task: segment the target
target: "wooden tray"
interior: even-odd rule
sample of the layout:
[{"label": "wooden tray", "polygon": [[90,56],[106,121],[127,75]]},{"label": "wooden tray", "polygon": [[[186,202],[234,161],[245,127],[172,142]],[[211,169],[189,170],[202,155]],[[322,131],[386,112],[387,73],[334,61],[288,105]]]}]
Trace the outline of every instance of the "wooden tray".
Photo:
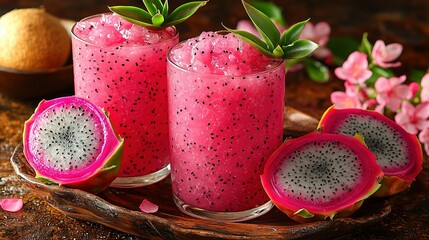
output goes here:
[{"label": "wooden tray", "polygon": [[[45,184],[34,178],[34,171],[28,163],[22,151],[22,146],[18,146],[11,157],[11,161],[15,171],[25,184],[44,199],[53,207],[66,215],[78,219],[98,223],[117,230],[146,238],[179,239],[264,239],[268,240],[309,238],[314,239],[330,239],[359,232],[390,214],[391,208],[390,203],[384,199],[367,199],[361,208],[351,218],[341,218],[330,221],[323,221],[307,224],[300,224],[291,220],[284,214],[275,208],[263,216],[253,220],[241,223],[222,223],[203,220],[190,217],[180,212],[176,207],[172,199],[171,184],[168,178],[156,184],[150,186],[132,189],[119,189],[109,188],[98,195],[94,195],[80,190]],[[318,121],[308,115],[286,105],[284,112],[285,117],[284,126],[284,137],[294,137],[313,131],[317,126]],[[158,212],[153,214],[147,214],[140,211],[138,207],[144,198],[160,206]]]},{"label": "wooden tray", "polygon": [[[45,184],[34,178],[34,172],[27,162],[22,152],[22,146],[18,146],[11,157],[11,161],[15,171],[24,183],[56,209],[69,216],[78,219],[98,223],[123,232],[147,238],[155,237],[165,239],[265,239],[269,240],[284,239],[314,238],[319,239],[330,239],[358,232],[380,220],[389,214],[391,210],[389,203],[382,199],[367,199],[361,208],[351,218],[340,218],[328,221],[320,221],[308,224],[299,224],[289,219],[282,213],[275,208],[262,217],[243,223],[224,223],[214,222],[192,218],[180,212],[175,206],[172,197],[170,183],[168,179],[147,187],[132,189],[116,189],[110,188],[97,195],[90,194],[80,190]],[[159,212],[152,214],[147,214],[139,211],[138,207],[143,199],[147,199],[159,206]]]}]

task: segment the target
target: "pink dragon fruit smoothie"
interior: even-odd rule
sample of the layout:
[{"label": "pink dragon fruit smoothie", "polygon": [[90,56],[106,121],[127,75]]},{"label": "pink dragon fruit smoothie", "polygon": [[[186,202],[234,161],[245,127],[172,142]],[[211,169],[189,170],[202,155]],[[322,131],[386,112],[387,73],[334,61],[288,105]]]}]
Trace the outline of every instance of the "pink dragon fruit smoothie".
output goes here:
[{"label": "pink dragon fruit smoothie", "polygon": [[168,56],[168,76],[171,165],[172,188],[175,202],[180,210],[192,216],[221,221],[243,221],[262,215],[273,207],[261,185],[260,176],[263,172],[264,164],[272,152],[281,145],[283,137],[283,115],[285,84],[285,68],[284,61],[269,58],[260,53],[255,47],[241,40],[234,35],[209,32],[204,32],[200,36],[180,43],[172,48]]},{"label": "pink dragon fruit smoothie", "polygon": [[163,30],[154,31],[128,22],[113,14],[101,14],[86,18],[77,23],[72,29],[73,35],[72,40],[75,86],[75,95],[86,98],[101,107],[110,114],[110,118],[117,133],[124,138],[124,148],[123,159],[119,176],[112,184],[113,187],[137,187],[147,185],[159,181],[168,175],[170,170],[167,99],[166,55],[171,47],[179,41],[178,33],[174,27],[170,27]]}]

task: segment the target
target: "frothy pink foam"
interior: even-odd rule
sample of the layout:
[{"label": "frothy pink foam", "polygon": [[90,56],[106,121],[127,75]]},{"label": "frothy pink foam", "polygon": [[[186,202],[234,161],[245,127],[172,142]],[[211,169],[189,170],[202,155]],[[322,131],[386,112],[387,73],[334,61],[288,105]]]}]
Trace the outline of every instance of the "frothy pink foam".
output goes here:
[{"label": "frothy pink foam", "polygon": [[83,21],[77,23],[74,29],[74,33],[79,37],[94,44],[105,46],[124,45],[133,45],[140,44],[144,45],[155,44],[171,38],[175,33],[174,28],[170,27],[160,30],[151,30],[124,20],[115,14],[102,14],[102,15]]},{"label": "frothy pink foam", "polygon": [[257,48],[246,42],[240,39],[231,33],[225,34],[220,34],[213,32],[203,32],[200,36],[188,40],[182,43],[180,48],[175,48],[172,52],[172,60],[179,66],[183,68],[198,72],[229,75],[237,75],[248,74],[262,71],[271,67],[274,60],[262,54]]}]

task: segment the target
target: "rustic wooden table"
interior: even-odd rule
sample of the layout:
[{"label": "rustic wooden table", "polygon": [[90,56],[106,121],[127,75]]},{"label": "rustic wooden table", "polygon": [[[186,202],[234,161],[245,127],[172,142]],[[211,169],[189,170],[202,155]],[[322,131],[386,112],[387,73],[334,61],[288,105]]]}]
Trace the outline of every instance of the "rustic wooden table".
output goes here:
[{"label": "rustic wooden table", "polygon": [[[371,0],[353,1],[293,0],[285,1],[277,0],[276,3],[283,8],[287,22],[294,22],[311,17],[313,22],[326,21],[332,26],[332,36],[351,36],[359,40],[364,32],[368,32],[370,40],[382,39],[386,42],[401,42],[404,46],[404,52],[400,59],[404,65],[402,71],[406,73],[413,69],[426,70],[429,65],[429,2],[423,0],[391,1]],[[19,197],[24,200],[24,208],[17,213],[0,212],[0,239],[142,239],[137,237],[96,224],[67,217],[48,205],[40,196],[34,193],[19,180],[12,168],[9,160],[14,149],[21,141],[23,123],[31,114],[39,99],[29,101],[10,98],[0,94],[0,198]],[[392,211],[388,216],[376,224],[352,235],[344,236],[340,239],[429,239],[429,219],[428,166],[426,161],[419,182],[408,191],[391,199]],[[316,118],[320,117],[324,110],[330,105],[329,94],[334,90],[342,89],[342,82],[333,78],[329,83],[319,84],[310,81],[302,72],[287,75],[286,96],[286,103]],[[107,5],[139,5],[142,1],[110,0],[106,1],[86,0],[65,1],[45,0],[30,1],[24,0],[13,1],[0,0],[0,15],[14,8],[23,7],[31,7],[43,5],[48,11],[62,18],[77,20],[93,14],[107,11]],[[246,18],[239,0],[210,0],[209,4],[200,11],[187,22],[179,26],[182,39],[198,35],[202,30],[220,30],[222,21],[229,26],[234,26],[238,20]],[[173,7],[184,1],[170,1]],[[153,239],[161,239],[155,235]],[[73,93],[69,90],[66,94]]]}]

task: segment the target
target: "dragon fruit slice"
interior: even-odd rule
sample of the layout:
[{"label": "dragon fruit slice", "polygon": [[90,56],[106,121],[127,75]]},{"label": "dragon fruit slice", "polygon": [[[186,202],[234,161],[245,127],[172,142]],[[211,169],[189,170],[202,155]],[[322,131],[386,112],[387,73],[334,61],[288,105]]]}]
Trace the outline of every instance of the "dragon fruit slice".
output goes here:
[{"label": "dragon fruit slice", "polygon": [[322,117],[319,123],[322,132],[331,133],[336,133],[348,135],[353,135],[357,133],[362,135],[369,149],[376,155],[378,163],[384,172],[384,176],[381,188],[373,195],[380,197],[392,195],[400,192],[408,188],[422,170],[423,156],[421,146],[416,136],[409,133],[394,121],[377,112],[373,111],[358,109],[336,109],[331,106]]},{"label": "dragon fruit slice", "polygon": [[363,143],[361,138],[335,134],[313,132],[295,139],[288,140],[269,157],[264,169],[264,173],[261,178],[264,189],[275,205],[288,216],[296,221],[303,223],[337,217],[346,217],[359,209],[365,199],[378,190],[383,174],[381,169],[377,164],[375,156]]},{"label": "dragon fruit slice", "polygon": [[51,100],[42,100],[32,116],[25,122],[23,138],[24,146],[24,154],[30,165],[34,168],[37,178],[47,183],[63,185],[84,190],[93,193],[98,193],[105,189],[118,175],[122,156],[123,140],[115,134],[108,118],[100,108],[85,99],[72,96],[70,97],[63,97]]}]

